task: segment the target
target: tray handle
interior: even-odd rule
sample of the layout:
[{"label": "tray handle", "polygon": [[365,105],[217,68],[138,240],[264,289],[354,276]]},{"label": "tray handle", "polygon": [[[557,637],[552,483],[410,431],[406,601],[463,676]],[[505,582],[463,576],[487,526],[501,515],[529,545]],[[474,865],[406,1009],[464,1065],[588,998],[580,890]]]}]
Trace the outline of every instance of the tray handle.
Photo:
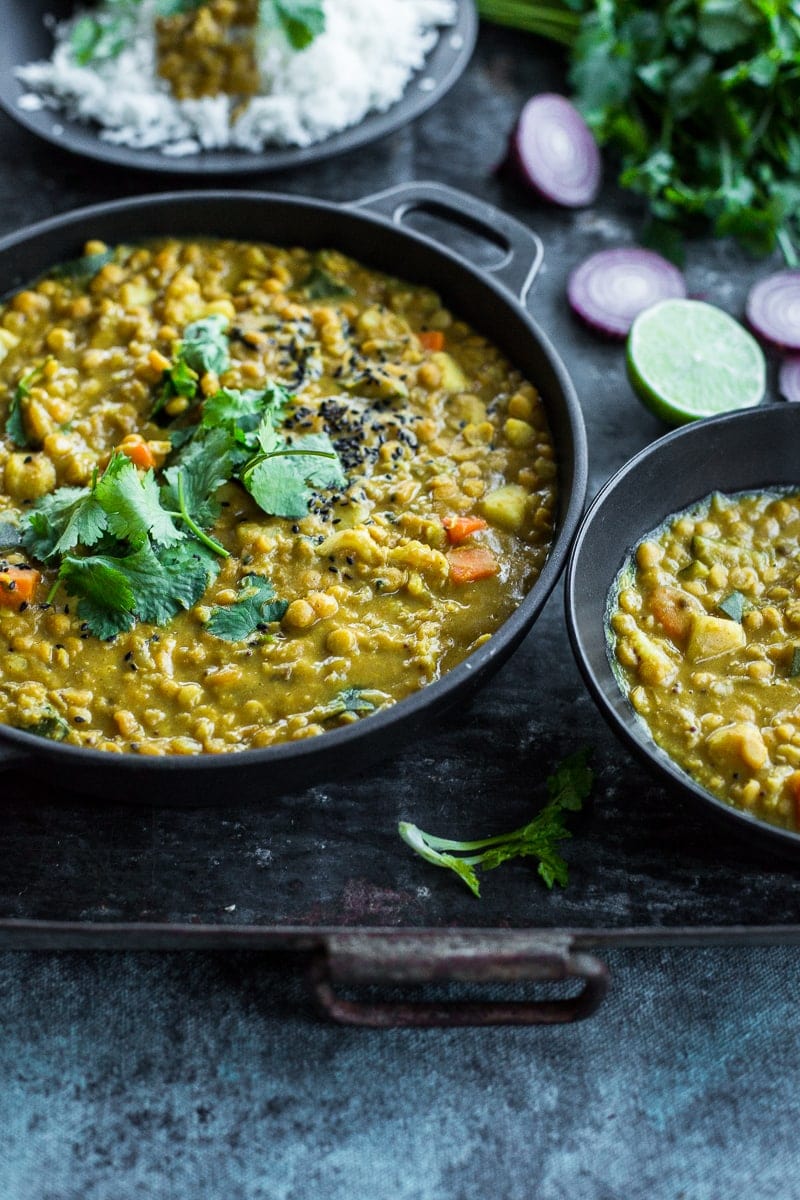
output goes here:
[{"label": "tray handle", "polygon": [[[426,931],[415,934],[358,932],[331,935],[311,959],[307,975],[316,1003],[324,1015],[340,1023],[374,1028],[551,1025],[576,1021],[590,1016],[603,1000],[609,985],[609,973],[604,963],[585,952],[573,952],[569,939],[507,931]],[[391,987],[455,983],[490,985],[494,984],[559,982],[573,980],[584,984],[575,996],[508,1001],[484,1000],[441,1002],[395,1000],[373,1001],[344,998],[338,990],[372,986]]]},{"label": "tray handle", "polygon": [[445,218],[500,247],[505,255],[499,263],[481,269],[495,278],[524,305],[543,258],[543,245],[538,235],[514,218],[477,197],[435,182],[413,180],[371,195],[350,204],[351,208],[368,210],[387,217],[399,227],[409,213],[420,211]]}]

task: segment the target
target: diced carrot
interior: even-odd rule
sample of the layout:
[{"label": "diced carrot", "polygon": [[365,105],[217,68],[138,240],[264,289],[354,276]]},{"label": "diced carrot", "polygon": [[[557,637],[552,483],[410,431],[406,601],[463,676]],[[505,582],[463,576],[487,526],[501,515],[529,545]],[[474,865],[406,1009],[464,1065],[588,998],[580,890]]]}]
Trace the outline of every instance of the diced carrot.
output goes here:
[{"label": "diced carrot", "polygon": [[445,336],[443,332],[436,330],[426,330],[418,333],[417,336],[420,343],[425,350],[436,352],[443,351],[445,344]]},{"label": "diced carrot", "polygon": [[126,436],[117,448],[122,453],[132,461],[136,467],[143,469],[154,469],[156,461],[150,446],[141,436],[136,434]]},{"label": "diced carrot", "polygon": [[692,613],[700,610],[701,606],[693,596],[677,588],[661,586],[655,589],[647,601],[650,611],[656,618],[672,641],[679,645],[687,640],[692,626]]},{"label": "diced carrot", "polygon": [[444,516],[442,523],[446,531],[448,540],[452,544],[460,544],[475,532],[488,528],[487,522],[482,518],[471,515],[460,515],[456,516]]},{"label": "diced carrot", "polygon": [[800,832],[800,771],[795,771],[787,778],[787,786],[793,804],[794,829]]},{"label": "diced carrot", "polygon": [[31,603],[42,577],[40,572],[32,568],[12,566],[8,566],[0,572],[0,607],[11,608],[18,610]]},{"label": "diced carrot", "polygon": [[494,576],[499,571],[499,565],[490,550],[482,546],[462,547],[454,549],[447,554],[450,567],[450,578],[453,583],[460,584],[476,581]]}]

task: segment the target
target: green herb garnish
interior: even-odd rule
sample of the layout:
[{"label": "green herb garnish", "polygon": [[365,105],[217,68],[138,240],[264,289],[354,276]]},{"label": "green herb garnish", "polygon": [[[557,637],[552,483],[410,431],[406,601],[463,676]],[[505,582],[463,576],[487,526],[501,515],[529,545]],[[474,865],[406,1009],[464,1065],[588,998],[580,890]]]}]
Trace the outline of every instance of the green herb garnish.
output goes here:
[{"label": "green herb garnish", "polygon": [[325,30],[325,15],[321,0],[261,0],[261,16],[269,22],[279,26],[283,31],[292,48],[299,51],[304,49]]},{"label": "green herb garnish", "polygon": [[424,833],[410,822],[399,822],[398,831],[405,842],[428,862],[455,871],[476,896],[480,897],[480,882],[475,868],[491,869],[512,858],[532,856],[539,859],[538,873],[550,889],[556,881],[563,886],[568,882],[568,866],[558,850],[559,844],[572,836],[564,823],[565,812],[580,810],[591,789],[593,774],[587,764],[588,752],[581,751],[565,759],[546,782],[549,801],[531,822],[509,833],[471,841],[461,841],[436,837]]},{"label": "green herb garnish", "polygon": [[213,607],[206,629],[215,636],[230,642],[244,641],[257,631],[264,631],[269,624],[281,620],[288,606],[288,602],[275,598],[274,587],[270,580],[255,574],[250,574],[243,577],[239,585],[239,594],[233,604]]},{"label": "green herb garnish", "polygon": [[354,294],[351,288],[335,279],[330,273],[320,266],[313,266],[303,283],[302,288],[307,298],[313,300],[352,296]]},{"label": "green herb garnish", "polygon": [[154,415],[176,397],[183,397],[191,401],[198,399],[200,379],[207,372],[221,374],[229,365],[228,337],[226,332],[228,321],[222,314],[213,314],[186,325],[171,366],[165,371],[162,386],[153,409]]},{"label": "green herb garnish", "polygon": [[29,448],[32,444],[25,426],[22,408],[23,403],[30,395],[32,385],[40,378],[49,359],[43,363],[39,364],[23,375],[17,384],[12,395],[6,420],[5,431],[15,445],[21,448]]},{"label": "green herb garnish", "polygon": [[55,710],[47,708],[42,710],[42,715],[30,724],[14,726],[22,731],[55,741],[63,741],[70,732],[70,727],[67,721],[59,714]]},{"label": "green herb garnish", "polygon": [[800,234],[800,134],[797,127],[800,15],[794,0],[663,0],[647,5],[638,0],[477,0],[481,16],[557,40],[569,47],[570,81],[577,104],[601,144],[615,151],[621,163],[620,184],[646,198],[651,218],[648,241],[672,257],[680,256],[680,235],[704,225],[720,236],[732,235],[753,252],[766,255],[779,245],[789,266],[797,266]]}]

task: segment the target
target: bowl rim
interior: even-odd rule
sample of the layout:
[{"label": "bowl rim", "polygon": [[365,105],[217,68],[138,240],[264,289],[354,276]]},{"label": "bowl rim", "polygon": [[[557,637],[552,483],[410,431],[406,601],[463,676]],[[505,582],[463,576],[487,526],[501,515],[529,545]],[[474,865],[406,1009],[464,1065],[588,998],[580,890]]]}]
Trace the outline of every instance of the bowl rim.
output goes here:
[{"label": "bowl rim", "polygon": [[[800,832],[774,825],[717,797],[695,780],[655,742],[646,725],[638,716],[616,680],[607,648],[599,669],[591,653],[579,618],[577,597],[585,550],[604,516],[606,505],[633,473],[660,456],[677,442],[708,437],[715,428],[784,420],[789,412],[796,414],[787,419],[800,421],[800,408],[791,410],[786,403],[765,401],[758,407],[697,420],[662,435],[636,452],[604,482],[588,506],[572,542],[564,575],[564,604],[568,637],[577,666],[592,698],[611,729],[635,755],[669,783],[699,800],[717,817],[740,834],[750,834],[777,847],[800,854]],[[659,525],[720,489],[709,488],[678,508],[667,504],[659,522],[650,523],[638,536],[638,541]],[[637,543],[620,547],[620,560],[602,595],[604,610],[619,570]],[[749,486],[729,488],[730,493],[758,491],[760,485]],[[800,470],[796,489],[800,492]],[[760,488],[766,489],[771,485],[766,481]],[[617,703],[610,702],[609,691]]]}]

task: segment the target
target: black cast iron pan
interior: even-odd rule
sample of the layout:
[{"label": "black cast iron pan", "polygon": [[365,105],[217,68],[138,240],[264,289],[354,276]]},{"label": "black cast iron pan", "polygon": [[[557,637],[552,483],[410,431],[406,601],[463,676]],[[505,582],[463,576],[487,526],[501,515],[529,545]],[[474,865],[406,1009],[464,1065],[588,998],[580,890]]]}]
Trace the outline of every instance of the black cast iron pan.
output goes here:
[{"label": "black cast iron pan", "polygon": [[619,687],[613,670],[606,635],[606,608],[612,584],[634,546],[668,518],[717,491],[731,493],[788,487],[800,491],[800,406],[770,402],[763,407],[697,422],[669,434],[641,450],[606,483],[591,505],[576,536],[566,573],[566,617],[571,643],[579,668],[600,710],[618,736],[668,784],[689,793],[712,814],[750,842],[766,843],[773,850],[800,855],[800,834],[770,825],[715,798],[679,767],[653,740]]},{"label": "black cast iron pan", "polygon": [[[230,798],[264,798],[360,769],[398,749],[415,729],[469,694],[505,661],[533,624],[557,580],[583,508],[588,470],[585,434],[578,400],[561,360],[523,306],[543,252],[538,238],[519,222],[472,197],[437,184],[416,183],[395,188],[352,205],[340,206],[309,199],[249,192],[216,192],[165,194],[114,202],[63,214],[0,241],[0,293],[7,294],[59,263],[77,257],[88,238],[129,242],[165,234],[228,236],[313,248],[335,247],[375,268],[436,289],[450,307],[505,351],[513,363],[538,386],[546,405],[558,453],[560,497],[555,545],[539,578],[518,609],[486,644],[438,681],[392,707],[344,728],[305,741],[237,754],[153,757],[111,754],[55,743],[6,727],[0,727],[0,765],[19,765],[44,777],[69,779],[72,789],[148,803],[195,804]],[[400,227],[411,210],[423,210],[470,228],[502,249],[501,262],[481,271],[425,236]]]}]

